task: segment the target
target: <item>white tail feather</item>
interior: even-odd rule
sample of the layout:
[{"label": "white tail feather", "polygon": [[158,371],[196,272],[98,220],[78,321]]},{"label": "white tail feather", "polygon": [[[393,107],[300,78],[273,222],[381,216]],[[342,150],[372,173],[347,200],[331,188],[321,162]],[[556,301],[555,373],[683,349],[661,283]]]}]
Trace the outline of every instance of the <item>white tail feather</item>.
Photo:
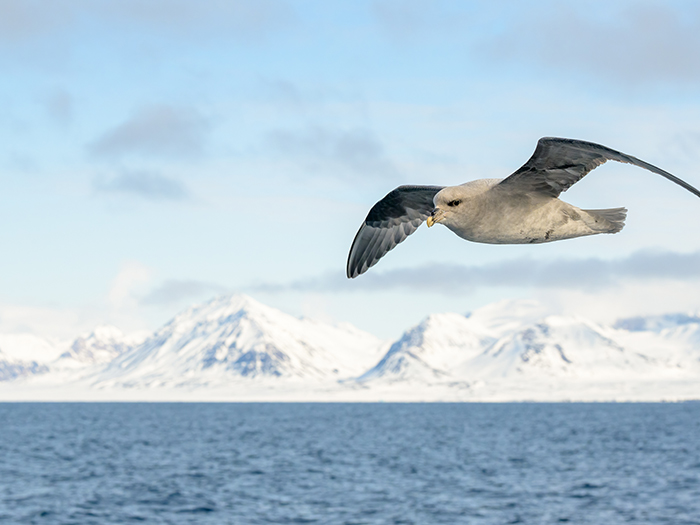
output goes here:
[{"label": "white tail feather", "polygon": [[625,224],[627,209],[623,207],[618,208],[591,210],[581,210],[588,214],[591,220],[584,220],[591,228],[602,233],[616,233],[622,230]]}]

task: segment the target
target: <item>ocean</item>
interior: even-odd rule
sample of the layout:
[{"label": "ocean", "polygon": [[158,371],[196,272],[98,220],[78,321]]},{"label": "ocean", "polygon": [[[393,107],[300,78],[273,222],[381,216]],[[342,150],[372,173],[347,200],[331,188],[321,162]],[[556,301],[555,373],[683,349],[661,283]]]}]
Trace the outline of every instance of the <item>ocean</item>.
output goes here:
[{"label": "ocean", "polygon": [[0,403],[0,523],[91,524],[144,522],[150,524],[537,524],[700,524],[700,403],[619,404],[537,403],[478,404],[170,403]]}]

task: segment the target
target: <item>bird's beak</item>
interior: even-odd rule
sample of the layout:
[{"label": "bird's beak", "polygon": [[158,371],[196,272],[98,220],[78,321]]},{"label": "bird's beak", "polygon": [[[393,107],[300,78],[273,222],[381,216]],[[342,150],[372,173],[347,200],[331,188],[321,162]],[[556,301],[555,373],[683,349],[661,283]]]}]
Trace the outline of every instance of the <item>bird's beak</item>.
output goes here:
[{"label": "bird's beak", "polygon": [[431,216],[428,217],[426,221],[428,227],[431,227],[442,220],[444,215],[444,211],[438,208],[435,208],[432,213]]}]

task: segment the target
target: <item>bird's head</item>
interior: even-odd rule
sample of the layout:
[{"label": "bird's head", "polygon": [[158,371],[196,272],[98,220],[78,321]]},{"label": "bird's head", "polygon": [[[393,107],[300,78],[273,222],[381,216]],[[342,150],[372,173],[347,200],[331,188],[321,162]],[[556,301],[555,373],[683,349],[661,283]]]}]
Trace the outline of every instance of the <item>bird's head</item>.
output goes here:
[{"label": "bird's head", "polygon": [[443,189],[435,195],[433,202],[435,207],[431,214],[426,221],[429,228],[437,223],[449,224],[456,214],[459,214],[463,205],[465,194],[464,190],[459,186],[449,187]]}]

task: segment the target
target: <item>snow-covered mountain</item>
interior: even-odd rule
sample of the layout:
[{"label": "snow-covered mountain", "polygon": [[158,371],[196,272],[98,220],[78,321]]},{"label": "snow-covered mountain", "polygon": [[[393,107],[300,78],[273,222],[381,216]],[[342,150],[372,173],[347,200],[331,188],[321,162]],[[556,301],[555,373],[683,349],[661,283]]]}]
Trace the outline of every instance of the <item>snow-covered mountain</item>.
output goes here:
[{"label": "snow-covered mountain", "polygon": [[666,367],[689,373],[700,373],[700,315],[692,313],[682,313],[659,316],[639,317],[619,320],[615,325],[615,338],[625,346],[636,349]]},{"label": "snow-covered mountain", "polygon": [[132,349],[143,341],[146,337],[140,334],[133,336],[126,336],[117,327],[109,325],[97,326],[92,332],[81,335],[75,339],[67,350],[60,355],[54,366],[78,368],[87,365],[107,364],[122,354]]},{"label": "snow-covered mountain", "polygon": [[388,352],[375,366],[357,379],[363,383],[375,380],[398,381],[408,380],[422,382],[440,380],[451,376],[451,371],[456,365],[479,355],[485,348],[496,340],[490,330],[474,319],[453,313],[431,315],[418,325],[406,331],[400,339],[392,344]]},{"label": "snow-covered mountain", "polygon": [[356,380],[370,387],[372,383],[420,382],[425,384],[518,381],[522,379],[539,380],[641,380],[655,378],[690,377],[700,362],[700,318],[689,316],[663,316],[664,325],[656,318],[637,318],[631,323],[633,330],[625,329],[630,323],[622,321],[611,327],[604,327],[579,316],[552,316],[540,305],[531,301],[506,301],[486,306],[470,315],[444,314],[431,315],[418,325],[408,330],[396,341],[378,364]]},{"label": "snow-covered mountain", "polygon": [[49,368],[45,365],[32,360],[19,360],[8,355],[0,349],[0,381],[7,381],[21,377],[40,374],[47,372]]},{"label": "snow-covered mountain", "polygon": [[438,380],[454,380],[458,378],[455,371],[464,368],[464,364],[477,358],[498,341],[530,325],[546,315],[546,310],[538,302],[522,300],[508,300],[485,306],[468,315],[462,315],[451,313],[431,315],[419,324],[405,332],[399,340],[394,343],[381,361],[357,380],[364,383],[377,380],[392,382],[406,380],[424,382]]},{"label": "snow-covered mountain", "polygon": [[21,398],[21,387],[40,392],[63,389],[64,397],[90,399],[102,392],[102,399],[123,398],[125,392],[135,393],[130,399],[205,399],[319,400],[323,399],[366,400],[486,399],[495,400],[543,399],[700,399],[700,315],[690,313],[623,319],[608,327],[577,316],[555,315],[534,301],[504,301],[486,306],[466,315],[447,313],[430,315],[391,344],[346,324],[335,325],[289,315],[242,295],[228,295],[188,308],[147,338],[127,337],[114,327],[102,326],[63,346],[27,334],[0,336],[0,398]]},{"label": "snow-covered mountain", "polygon": [[120,355],[94,377],[99,385],[142,386],[224,384],[241,378],[261,380],[288,379],[336,380],[358,375],[368,368],[379,356],[382,341],[347,324],[335,326],[308,319],[299,319],[242,295],[222,296],[205,304],[193,307],[178,315],[134,350]]},{"label": "snow-covered mountain", "polygon": [[532,325],[501,338],[473,360],[462,365],[459,371],[473,376],[506,378],[515,376],[542,377],[585,377],[598,380],[607,376],[617,378],[631,375],[638,376],[651,372],[657,368],[656,363],[644,354],[624,347],[607,333],[604,328],[580,317],[572,316],[548,316]]},{"label": "snow-covered mountain", "polygon": [[22,377],[46,373],[49,369],[47,365],[56,358],[59,352],[55,345],[45,339],[32,334],[0,334],[0,381],[6,381]]}]

